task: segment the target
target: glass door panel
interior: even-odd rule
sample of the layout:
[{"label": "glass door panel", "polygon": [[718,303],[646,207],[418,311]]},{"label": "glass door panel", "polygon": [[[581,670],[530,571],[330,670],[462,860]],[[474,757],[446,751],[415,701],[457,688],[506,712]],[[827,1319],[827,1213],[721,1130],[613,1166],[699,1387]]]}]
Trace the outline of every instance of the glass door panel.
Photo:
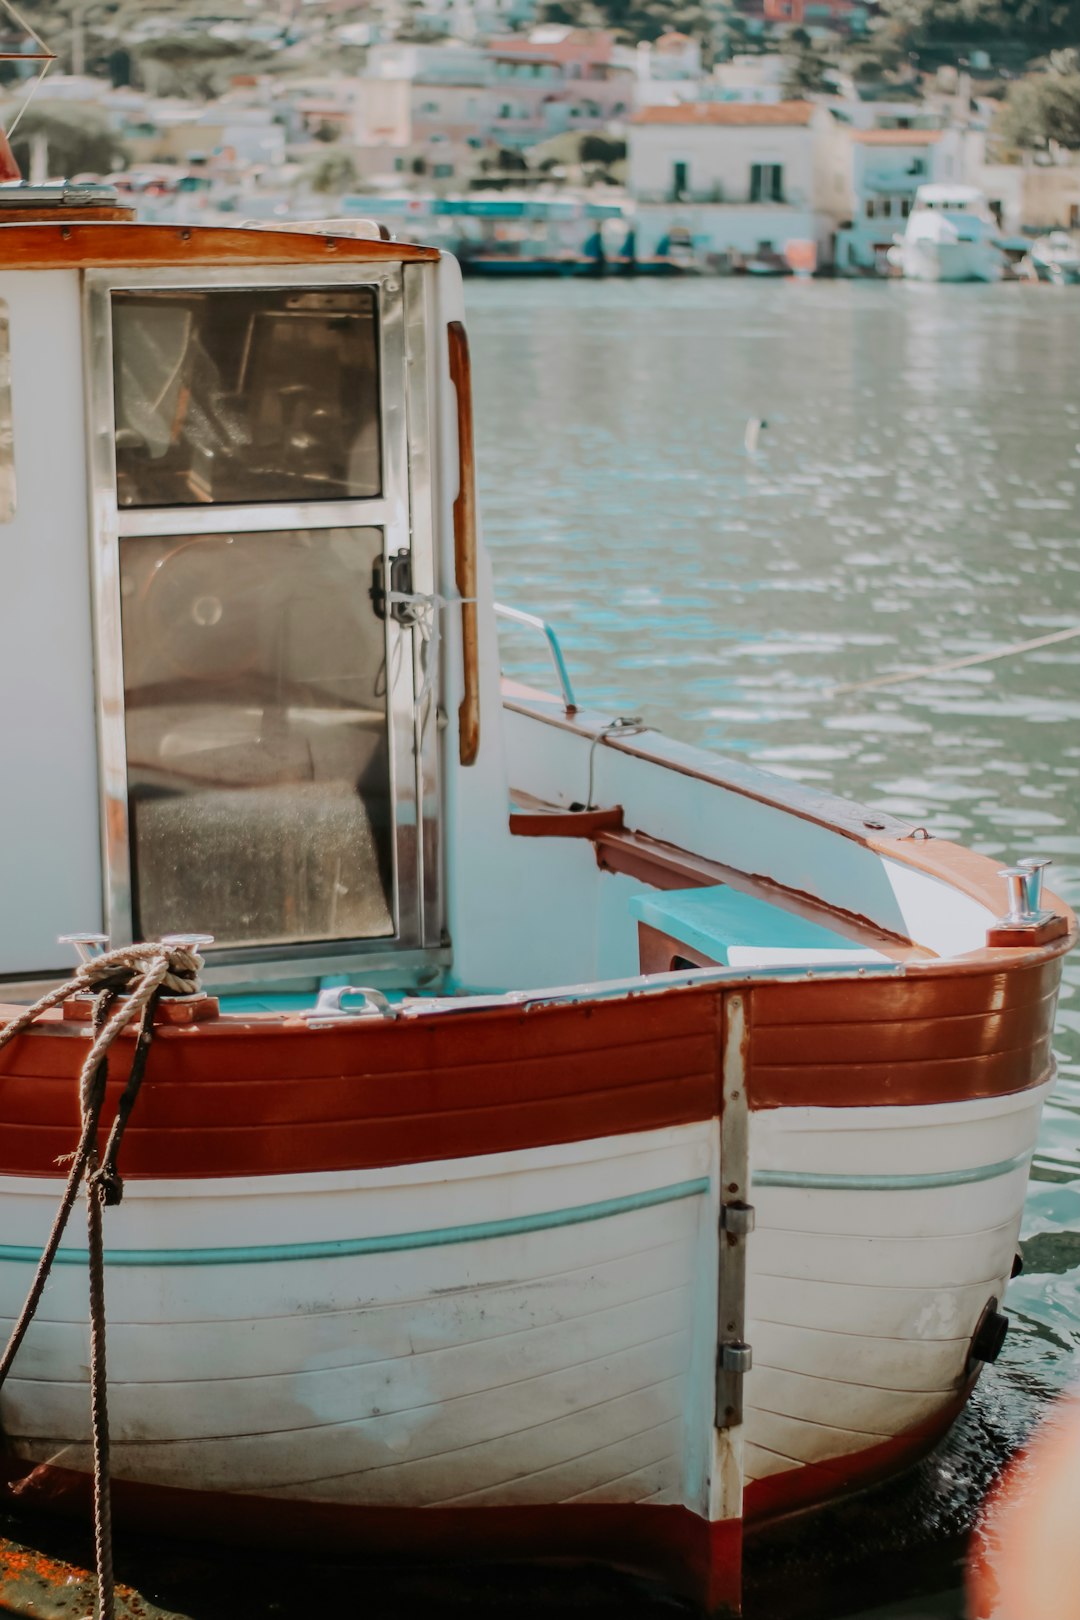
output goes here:
[{"label": "glass door panel", "polygon": [[373,288],[194,288],[119,290],[112,296],[116,479],[117,504],[122,510],[199,505],[371,499],[381,494],[377,299]]},{"label": "glass door panel", "polygon": [[387,627],[371,595],[385,546],[380,528],[339,527],[286,531],[135,537],[120,541],[120,580],[132,889],[136,938],[196,929],[212,932],[220,946],[387,937],[395,932],[393,870],[394,818],[387,708]]}]

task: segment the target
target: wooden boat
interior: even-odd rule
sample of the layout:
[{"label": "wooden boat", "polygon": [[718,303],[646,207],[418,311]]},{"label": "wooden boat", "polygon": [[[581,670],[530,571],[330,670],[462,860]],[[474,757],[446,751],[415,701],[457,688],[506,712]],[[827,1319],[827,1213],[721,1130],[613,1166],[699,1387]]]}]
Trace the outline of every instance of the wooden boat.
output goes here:
[{"label": "wooden boat", "polygon": [[[162,1004],[147,1076],[123,1144],[124,1201],[105,1215],[112,1462],[116,1517],[130,1523],[260,1542],[446,1558],[555,1556],[606,1560],[661,1575],[712,1613],[737,1611],[742,1532],[905,1466],[947,1429],[996,1344],[1040,1108],[1054,1075],[1050,1041],[1061,959],[1076,937],[1072,914],[1039,889],[1039,865],[1012,875],[1012,905],[995,864],[900,822],[657,735],[634,721],[501,681],[491,580],[477,532],[469,367],[459,268],[446,254],[384,239],[377,228],[231,229],[137,225],[103,200],[0,193],[0,663],[5,687],[0,962],[7,1017],[69,971],[62,932],[85,926],[119,944],[176,930],[212,934],[201,993]],[[47,1234],[79,1125],[76,1076],[88,1049],[88,1005],[76,996],[0,1051],[0,1317],[15,1318]],[[8,1503],[81,1512],[89,1469],[85,1248],[73,1231],[0,1399]],[[113,1051],[107,1112],[126,1080],[128,1041]]]}]

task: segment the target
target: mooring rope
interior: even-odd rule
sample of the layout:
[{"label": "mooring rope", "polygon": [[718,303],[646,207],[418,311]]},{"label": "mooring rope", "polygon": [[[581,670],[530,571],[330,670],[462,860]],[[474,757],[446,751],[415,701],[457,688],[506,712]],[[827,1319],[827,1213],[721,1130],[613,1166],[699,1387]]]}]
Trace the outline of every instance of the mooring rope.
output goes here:
[{"label": "mooring rope", "polygon": [[[39,1305],[81,1183],[86,1182],[87,1207],[94,1533],[97,1583],[96,1620],[115,1620],[115,1587],[112,1554],[109,1429],[107,1399],[105,1272],[102,1221],[103,1208],[120,1203],[124,1187],[116,1166],[122,1138],[145,1074],[157,1002],[163,991],[184,995],[197,993],[202,959],[194,948],[151,943],[122,947],[82,964],[74,976],[15,1017],[0,1032],[0,1050],[33,1025],[45,1012],[75,994],[93,994],[92,1041],[79,1075],[80,1132],[60,1204],[25,1301],[0,1360],[0,1384],[2,1388]],[[98,1128],[105,1097],[109,1052],[117,1036],[138,1019],[138,1030],[130,1072],[102,1155],[98,1149]]]},{"label": "mooring rope", "polygon": [[1029,640],[1009,645],[994,652],[971,655],[930,666],[926,666],[876,677],[860,682],[833,687],[827,695],[833,697],[934,676],[955,670],[993,662],[1080,636],[1080,624]]}]

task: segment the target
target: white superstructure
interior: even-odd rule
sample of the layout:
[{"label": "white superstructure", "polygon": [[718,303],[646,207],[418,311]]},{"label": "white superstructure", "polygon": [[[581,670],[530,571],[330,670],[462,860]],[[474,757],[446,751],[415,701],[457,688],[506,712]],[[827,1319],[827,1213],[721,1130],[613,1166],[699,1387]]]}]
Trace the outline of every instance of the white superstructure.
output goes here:
[{"label": "white superstructure", "polygon": [[919,187],[898,251],[904,278],[923,281],[996,281],[1004,274],[1006,259],[997,242],[998,228],[983,193],[977,187],[949,184],[932,184]]}]

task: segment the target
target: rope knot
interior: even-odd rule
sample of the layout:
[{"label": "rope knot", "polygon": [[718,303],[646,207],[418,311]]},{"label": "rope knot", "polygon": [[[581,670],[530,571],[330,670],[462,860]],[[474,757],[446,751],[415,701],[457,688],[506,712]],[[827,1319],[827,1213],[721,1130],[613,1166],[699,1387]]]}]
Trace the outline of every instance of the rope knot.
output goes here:
[{"label": "rope knot", "polygon": [[159,988],[173,995],[193,995],[198,993],[203,959],[196,945],[185,941],[148,942],[119,947],[81,965],[76,976],[77,987],[94,992],[109,990],[118,995],[145,989],[149,983],[155,991]]},{"label": "rope knot", "polygon": [[124,1185],[123,1180],[112,1164],[104,1163],[87,1178],[90,1187],[99,1199],[103,1207],[117,1207],[122,1201]]}]

